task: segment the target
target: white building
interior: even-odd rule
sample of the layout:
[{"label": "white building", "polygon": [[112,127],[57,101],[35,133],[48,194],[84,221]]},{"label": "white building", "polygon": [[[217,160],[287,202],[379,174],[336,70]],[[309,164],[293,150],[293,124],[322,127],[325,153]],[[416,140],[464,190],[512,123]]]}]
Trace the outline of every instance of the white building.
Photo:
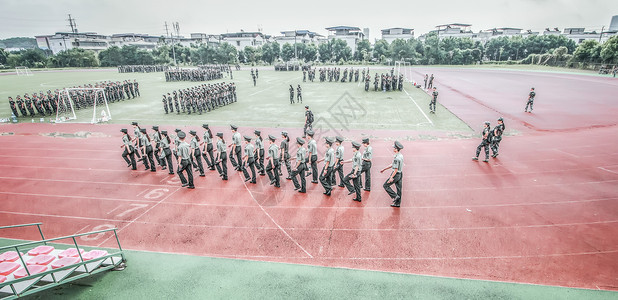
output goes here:
[{"label": "white building", "polygon": [[389,43],[389,44],[393,42],[394,40],[399,39],[410,40],[408,39],[414,38],[414,29],[406,28],[389,28],[387,29],[383,29],[381,30],[382,34],[382,39]]},{"label": "white building", "polygon": [[326,41],[325,37],[317,33],[307,30],[295,30],[293,31],[282,31],[280,36],[276,36],[273,38],[277,43],[282,44],[288,43],[293,45],[294,43],[313,44],[317,45],[321,43]]},{"label": "white building", "polygon": [[200,44],[204,44],[210,46],[216,46],[220,44],[223,38],[221,35],[208,34],[202,33],[191,33],[190,37],[195,43]]},{"label": "white building", "polygon": [[35,36],[38,48],[45,50],[50,50],[54,54],[64,50],[69,50],[75,48],[80,48],[97,52],[107,49],[110,45],[110,37],[92,32],[77,33],[69,32],[57,32],[56,34],[52,35]]},{"label": "white building", "polygon": [[340,26],[332,27],[326,28],[329,32],[328,39],[331,40],[336,39],[340,39],[346,42],[351,49],[353,54],[356,50],[356,46],[358,42],[364,39],[364,34],[358,27]]},{"label": "white building", "polygon": [[149,50],[155,49],[158,45],[160,41],[163,42],[163,37],[151,36],[144,34],[126,33],[121,34],[113,34],[110,39],[109,46],[116,46],[120,47],[127,46],[134,46],[140,49]]},{"label": "white building", "polygon": [[232,33],[228,33],[222,34],[222,42],[226,42],[233,46],[238,50],[243,50],[246,46],[253,47],[257,47],[261,46],[266,43],[269,37],[264,35],[262,32],[245,32],[241,30],[241,32]]}]

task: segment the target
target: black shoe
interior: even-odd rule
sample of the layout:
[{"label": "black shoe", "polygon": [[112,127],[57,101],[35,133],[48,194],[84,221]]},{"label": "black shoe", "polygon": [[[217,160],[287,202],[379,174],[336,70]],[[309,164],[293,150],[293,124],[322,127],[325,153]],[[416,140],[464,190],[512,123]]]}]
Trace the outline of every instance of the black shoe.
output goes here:
[{"label": "black shoe", "polygon": [[316,184],[319,182],[317,181],[311,181],[311,183]]},{"label": "black shoe", "polygon": [[331,194],[330,189],[329,191],[325,191],[323,194],[327,196],[331,196]]},{"label": "black shoe", "polygon": [[250,180],[252,178],[246,178],[244,181],[246,182]]},{"label": "black shoe", "polygon": [[168,168],[166,166],[162,166],[162,170],[166,170]]},{"label": "black shoe", "polygon": [[137,170],[137,168],[132,168],[132,170]]},{"label": "black shoe", "polygon": [[275,184],[274,187],[276,188],[280,188],[280,185],[279,184]]},{"label": "black shoe", "polygon": [[348,192],[348,195],[351,195],[355,193],[354,191],[350,191],[352,192]]},{"label": "black shoe", "polygon": [[294,190],[296,191],[300,189],[300,187],[295,187]]},{"label": "black shoe", "polygon": [[361,202],[361,199],[354,198],[353,201]]},{"label": "black shoe", "polygon": [[284,179],[288,180],[292,180],[292,178],[291,177],[287,177]]},{"label": "black shoe", "polygon": [[215,168],[214,167],[210,167],[209,170],[215,170]]},{"label": "black shoe", "polygon": [[400,207],[400,205],[401,204],[393,203],[389,206],[394,207]]},{"label": "black shoe", "polygon": [[193,186],[189,186],[186,188],[191,189],[195,189],[195,187]]},{"label": "black shoe", "polygon": [[201,177],[205,177],[205,174],[201,173],[203,174],[198,175]]},{"label": "black shoe", "polygon": [[182,184],[182,187],[187,187],[188,185],[188,183],[184,183],[186,184]]},{"label": "black shoe", "polygon": [[171,172],[167,174],[172,175],[175,174],[173,173],[175,172]]},{"label": "black shoe", "polygon": [[127,166],[128,167],[132,167],[132,164],[129,163]]},{"label": "black shoe", "polygon": [[338,185],[339,187],[344,188],[346,186],[344,185],[340,185],[342,184]]},{"label": "black shoe", "polygon": [[223,177],[222,180],[226,181],[229,179],[227,177]]},{"label": "black shoe", "polygon": [[488,161],[489,163],[489,158],[487,158],[482,161],[487,163]]},{"label": "black shoe", "polygon": [[151,172],[156,172],[156,169],[151,169]]},{"label": "black shoe", "polygon": [[478,161],[478,157],[473,157],[472,160],[477,161]]},{"label": "black shoe", "polygon": [[297,192],[302,193],[306,193],[306,191],[304,190],[300,190]]},{"label": "black shoe", "polygon": [[259,173],[260,176],[265,176],[267,174],[263,173]]},{"label": "black shoe", "polygon": [[496,153],[492,156],[495,158],[500,154],[498,153]]}]

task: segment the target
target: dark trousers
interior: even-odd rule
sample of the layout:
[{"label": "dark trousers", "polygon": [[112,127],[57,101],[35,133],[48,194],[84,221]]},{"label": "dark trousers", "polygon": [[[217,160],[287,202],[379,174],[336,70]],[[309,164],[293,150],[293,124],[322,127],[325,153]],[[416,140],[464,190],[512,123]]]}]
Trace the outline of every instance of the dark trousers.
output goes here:
[{"label": "dark trousers", "polygon": [[220,153],[219,161],[216,162],[215,165],[218,172],[223,179],[227,180],[227,154],[225,153]]},{"label": "dark trousers", "polygon": [[[135,151],[133,147],[129,145],[130,149],[128,151],[126,145],[123,153],[122,156],[125,161],[129,165],[131,166],[133,170],[136,170]],[[130,154],[129,152],[130,150]]]},{"label": "dark trousers", "polygon": [[502,138],[500,136],[496,136],[492,138],[491,149],[493,153],[493,155],[495,155],[497,154],[499,149],[499,145],[501,141]]},{"label": "dark trousers", "polygon": [[317,182],[319,173],[317,165],[317,155],[311,155],[310,163],[311,165],[312,182]]},{"label": "dark trousers", "polygon": [[278,187],[280,186],[280,182],[279,167],[280,167],[279,162],[277,159],[273,159],[274,163],[274,166],[270,159],[269,158],[268,166],[267,164],[266,168],[266,172],[271,182],[274,181],[275,186]]},{"label": "dark trousers", "polygon": [[214,164],[213,145],[211,144],[207,144],[207,146],[205,152],[202,153],[202,155],[208,167],[212,170],[214,170]]},{"label": "dark trousers", "polygon": [[488,139],[483,139],[481,143],[479,145],[476,150],[476,157],[478,158],[482,147],[483,148],[486,156],[486,159],[489,159],[489,148],[490,146],[488,141],[486,140]]},{"label": "dark trousers", "polygon": [[434,101],[432,100],[429,105],[429,107],[430,111],[435,112],[436,106],[436,101]]},{"label": "dark trousers", "polygon": [[352,170],[344,179],[344,183],[349,192],[355,192],[355,199],[360,200],[361,200],[361,195],[360,191],[361,187],[360,180],[360,173],[355,175],[353,171]]},{"label": "dark trousers", "polygon": [[[297,169],[293,171],[291,175],[293,183],[296,189],[300,189],[301,192],[306,192],[306,186],[305,171],[306,167],[304,163],[301,163],[297,168]],[[297,179],[297,175],[300,179],[300,187]]]},{"label": "dark trousers", "polygon": [[249,178],[249,174],[247,170],[248,167],[251,171],[251,183],[256,183],[255,161],[255,159],[253,158],[248,158],[247,161],[247,166],[246,164],[242,170],[242,171],[246,180],[250,179]]},{"label": "dark trousers", "polygon": [[161,160],[163,166],[167,166],[169,173],[170,174],[174,174],[174,171],[172,161],[172,153],[170,149],[171,148],[165,148],[161,151],[163,151],[164,156]]},{"label": "dark trousers", "polygon": [[[181,161],[177,172],[180,178],[182,184],[188,184],[189,187],[194,187],[192,169],[191,163],[189,159],[182,159]],[[188,180],[184,177],[183,171],[186,171]]]},{"label": "dark trousers", "polygon": [[[397,173],[393,178],[393,182],[389,183],[388,184],[388,180],[390,180],[390,176],[385,183],[383,186],[385,190],[388,194],[395,202],[395,204],[400,204],[402,192],[402,173]],[[393,191],[394,190],[390,187],[394,184],[395,185],[397,192]]]},{"label": "dark trousers", "polygon": [[338,185],[343,186],[344,184],[343,166],[342,162],[340,162],[334,166],[334,171],[331,176],[331,183],[333,186],[336,185],[336,181],[335,177],[336,177],[335,173],[339,174],[340,184]]},{"label": "dark trousers", "polygon": [[359,175],[359,183],[361,183],[362,182],[361,177],[364,173],[365,175],[365,180],[364,189],[369,190],[371,189],[371,169],[372,163],[368,161],[363,161]]},{"label": "dark trousers", "polygon": [[200,173],[200,175],[202,175],[204,174],[204,170],[201,157],[202,157],[201,151],[199,149],[195,149],[194,152],[193,157],[194,155],[195,162]]},{"label": "dark trousers", "polygon": [[[230,156],[229,158],[231,163],[234,168],[240,168],[241,162],[241,146],[235,146],[233,151],[230,151]],[[237,161],[238,159],[238,163]]]},{"label": "dark trousers", "polygon": [[331,182],[333,173],[333,167],[326,167],[325,165],[324,169],[325,167],[326,172],[322,171],[324,173],[323,176],[320,177],[320,181],[322,185],[327,193],[331,191],[332,190],[332,186]]},{"label": "dark trousers", "polygon": [[304,136],[303,134],[304,138],[307,134],[307,132],[310,128],[312,131],[312,124],[307,122],[306,122],[304,126]]},{"label": "dark trousers", "polygon": [[256,162],[257,168],[261,175],[263,175],[265,174],[264,163],[264,149],[259,149],[258,151],[259,157]]},{"label": "dark trousers", "polygon": [[145,155],[147,158],[148,159],[144,158],[144,164],[146,169],[150,168],[151,171],[156,171],[156,167],[155,165],[152,146],[148,145],[147,147],[146,145],[146,151]]},{"label": "dark trousers", "polygon": [[[288,172],[288,178],[291,177],[292,170],[291,169],[291,165],[289,157],[289,154],[285,153],[284,156],[283,163],[285,164],[287,172]],[[280,172],[282,175],[281,169]]]},{"label": "dark trousers", "polygon": [[157,146],[154,151],[154,156],[156,160],[160,166],[163,166],[161,159],[159,159],[160,155],[160,153],[161,149]]},{"label": "dark trousers", "polygon": [[527,105],[526,103],[525,111],[529,110],[528,109],[529,106],[531,112],[533,109],[533,100],[528,100]]}]

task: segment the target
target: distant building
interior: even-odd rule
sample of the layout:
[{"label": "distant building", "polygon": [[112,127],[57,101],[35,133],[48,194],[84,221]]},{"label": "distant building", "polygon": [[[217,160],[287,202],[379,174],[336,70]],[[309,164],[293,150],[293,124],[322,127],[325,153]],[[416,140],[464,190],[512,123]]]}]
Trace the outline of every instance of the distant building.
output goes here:
[{"label": "distant building", "polygon": [[608,31],[618,31],[618,15],[616,15],[612,17]]},{"label": "distant building", "polygon": [[352,49],[353,54],[356,50],[356,44],[360,41],[364,39],[364,33],[359,30],[361,29],[357,27],[343,26],[337,26],[335,27],[330,27],[325,29],[330,32],[328,38],[330,40],[336,39],[340,39],[346,42],[348,46]]},{"label": "distant building", "polygon": [[197,44],[202,44],[213,47],[219,45],[222,41],[223,38],[222,35],[218,35],[201,33],[191,33],[190,36],[193,41]]},{"label": "distant building", "polygon": [[325,37],[317,33],[307,30],[294,30],[292,31],[282,31],[280,36],[276,36],[273,38],[277,43],[282,44],[288,43],[291,44],[297,43],[310,44],[314,44],[316,45],[326,41]]},{"label": "distant building", "polygon": [[222,41],[228,43],[233,46],[238,50],[243,50],[246,46],[253,47],[258,47],[266,43],[268,36],[266,36],[261,32],[245,32],[241,30],[241,32],[232,33],[228,33],[222,34]]},{"label": "distant building", "polygon": [[382,39],[389,43],[389,44],[393,42],[394,40],[399,39],[410,40],[408,39],[414,38],[414,29],[406,28],[389,28],[387,29],[382,29],[381,31],[382,35]]},{"label": "distant building", "polygon": [[472,25],[468,24],[457,23],[448,24],[440,25],[436,26],[436,30],[439,38],[454,37],[468,37],[472,38],[476,36],[470,29]]},{"label": "distant building", "polygon": [[102,35],[92,32],[75,33],[71,32],[58,32],[53,35],[49,35],[35,36],[38,48],[45,50],[49,50],[54,54],[64,50],[69,50],[75,48],[80,48],[97,52],[107,49],[110,45],[111,40],[109,36]]},{"label": "distant building", "polygon": [[140,49],[149,50],[155,49],[158,45],[158,43],[164,39],[162,37],[154,36],[150,36],[146,34],[125,33],[121,34],[114,34],[110,37],[109,46],[116,46],[120,47],[125,46],[134,46]]}]

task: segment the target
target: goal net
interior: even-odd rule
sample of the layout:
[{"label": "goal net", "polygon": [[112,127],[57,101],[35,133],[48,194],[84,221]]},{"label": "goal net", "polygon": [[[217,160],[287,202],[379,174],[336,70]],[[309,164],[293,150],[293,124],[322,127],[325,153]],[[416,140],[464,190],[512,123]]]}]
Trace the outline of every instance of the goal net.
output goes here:
[{"label": "goal net", "polygon": [[410,62],[402,61],[396,61],[395,64],[395,72],[397,76],[402,75],[403,75],[404,79],[404,81],[410,81],[412,76],[411,75],[411,70],[410,66],[411,66]]},{"label": "goal net", "polygon": [[17,77],[18,76],[33,76],[33,74],[29,68],[24,66],[17,66],[15,69]]},{"label": "goal net", "polygon": [[58,93],[56,120],[56,122],[63,122],[71,120],[76,120],[77,116],[75,110],[87,110],[92,109],[92,117],[91,121],[92,124],[111,120],[111,114],[109,110],[108,102],[103,88],[66,88]]}]

